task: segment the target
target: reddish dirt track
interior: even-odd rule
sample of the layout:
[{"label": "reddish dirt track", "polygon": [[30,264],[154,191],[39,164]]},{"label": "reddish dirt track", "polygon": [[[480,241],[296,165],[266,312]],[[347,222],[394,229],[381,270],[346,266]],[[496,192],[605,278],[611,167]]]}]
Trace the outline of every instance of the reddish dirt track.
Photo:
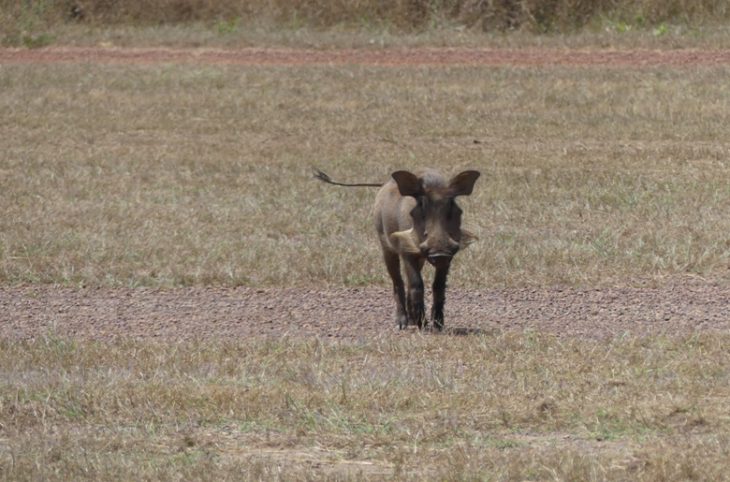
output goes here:
[{"label": "reddish dirt track", "polygon": [[135,64],[177,63],[239,65],[338,65],[355,64],[385,66],[446,66],[453,65],[534,66],[543,67],[563,65],[568,66],[646,67],[661,66],[685,67],[730,65],[730,50],[603,50],[599,49],[583,50],[529,48],[521,49],[417,48],[369,49],[324,49],[245,48],[232,50],[209,49],[137,48],[65,47],[50,47],[39,49],[0,49],[0,64],[23,63],[80,63]]},{"label": "reddish dirt track", "polygon": [[[382,288],[309,290],[305,289],[202,288],[152,289],[79,289],[44,286],[0,287],[0,336],[17,340],[49,335],[104,339],[118,337],[181,339],[220,338],[242,338],[264,336],[323,337],[339,339],[367,339],[378,333],[399,334],[392,320],[392,301],[389,290]],[[564,336],[603,338],[628,334],[691,333],[699,331],[727,331],[730,327],[727,303],[730,298],[730,286],[685,277],[666,284],[661,288],[448,290],[446,311],[447,335],[501,332],[526,329]],[[335,50],[306,50],[250,48],[235,50],[140,48],[134,49],[56,47],[40,49],[0,49],[0,65],[47,63],[146,64],[171,63],[246,65],[335,65],[358,64],[389,66],[425,66],[456,65],[657,67],[730,66],[730,51],[664,50],[660,51],[445,49]]]}]

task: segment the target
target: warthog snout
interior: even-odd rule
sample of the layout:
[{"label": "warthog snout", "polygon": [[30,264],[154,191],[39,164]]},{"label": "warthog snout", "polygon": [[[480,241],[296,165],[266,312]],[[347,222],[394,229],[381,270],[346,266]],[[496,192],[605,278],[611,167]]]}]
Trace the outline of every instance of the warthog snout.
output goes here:
[{"label": "warthog snout", "polygon": [[422,255],[426,257],[430,261],[436,258],[451,258],[457,253],[460,248],[459,243],[455,241],[449,236],[447,235],[437,243],[429,242],[428,233],[425,232],[426,240],[419,245]]}]

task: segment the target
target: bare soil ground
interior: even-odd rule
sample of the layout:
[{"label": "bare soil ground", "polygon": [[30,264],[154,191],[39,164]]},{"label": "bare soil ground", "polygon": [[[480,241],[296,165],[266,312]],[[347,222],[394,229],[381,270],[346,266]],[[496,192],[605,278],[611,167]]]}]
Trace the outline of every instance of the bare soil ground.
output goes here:
[{"label": "bare soil ground", "polygon": [[[392,318],[393,305],[389,289],[379,288],[304,289],[300,288],[229,288],[115,289],[61,288],[49,286],[0,287],[0,337],[31,338],[46,335],[101,339],[116,337],[185,339],[267,337],[323,337],[357,340],[388,332],[398,333]],[[689,279],[659,288],[549,289],[494,289],[474,290],[454,289],[447,293],[447,336],[527,330],[564,336],[604,338],[624,335],[687,334],[698,331],[729,330],[730,320],[727,311],[730,287]],[[415,332],[415,327],[402,334]]]},{"label": "bare soil ground", "polygon": [[[29,338],[50,334],[82,338],[137,337],[159,337],[185,339],[211,337],[296,336],[365,339],[385,331],[398,332],[392,320],[392,298],[386,288],[338,289],[267,288],[87,289],[61,288],[49,286],[0,287],[0,337]],[[447,335],[530,329],[564,336],[611,337],[625,334],[690,333],[696,331],[728,330],[730,322],[726,309],[730,286],[686,277],[666,284],[659,288],[554,289],[512,289],[450,290],[447,294]],[[232,51],[204,49],[134,49],[53,47],[41,49],[0,49],[0,64],[66,62],[143,64],[173,62],[242,65],[331,65],[346,64],[435,66],[442,65],[499,65],[532,66],[569,65],[632,67],[667,65],[677,67],[730,65],[730,51],[665,50],[659,51],[579,51],[533,49],[511,50],[470,49],[306,50],[248,48]]]}]

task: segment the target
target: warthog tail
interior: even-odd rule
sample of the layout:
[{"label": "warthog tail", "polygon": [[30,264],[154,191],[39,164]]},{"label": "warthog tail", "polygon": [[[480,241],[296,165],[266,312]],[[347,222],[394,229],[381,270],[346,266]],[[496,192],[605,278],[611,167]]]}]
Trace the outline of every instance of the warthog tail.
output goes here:
[{"label": "warthog tail", "polygon": [[353,187],[381,187],[383,183],[345,183],[337,182],[332,180],[329,175],[318,169],[313,167],[313,177],[327,183],[340,186]]}]

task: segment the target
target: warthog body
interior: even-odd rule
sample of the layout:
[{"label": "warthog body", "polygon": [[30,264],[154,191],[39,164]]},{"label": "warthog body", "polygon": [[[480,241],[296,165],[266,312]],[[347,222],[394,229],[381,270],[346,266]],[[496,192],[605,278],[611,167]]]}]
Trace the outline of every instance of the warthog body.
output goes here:
[{"label": "warthog body", "polygon": [[[391,175],[391,179],[382,186],[376,197],[373,211],[375,226],[380,242],[386,266],[393,283],[393,291],[396,304],[396,321],[400,329],[412,323],[421,328],[426,321],[424,301],[424,286],[421,272],[426,260],[435,267],[431,319],[436,329],[442,329],[444,324],[444,309],[446,282],[452,258],[457,252],[475,239],[473,235],[461,229],[461,210],[455,202],[455,197],[471,194],[475,182],[480,175],[479,171],[465,171],[448,180],[435,170],[426,169],[414,173],[407,171],[396,171]],[[332,184],[351,186],[381,186],[378,184],[350,184],[336,183],[320,171],[316,171],[315,177]],[[401,261],[405,271],[405,284],[401,271]]]}]

